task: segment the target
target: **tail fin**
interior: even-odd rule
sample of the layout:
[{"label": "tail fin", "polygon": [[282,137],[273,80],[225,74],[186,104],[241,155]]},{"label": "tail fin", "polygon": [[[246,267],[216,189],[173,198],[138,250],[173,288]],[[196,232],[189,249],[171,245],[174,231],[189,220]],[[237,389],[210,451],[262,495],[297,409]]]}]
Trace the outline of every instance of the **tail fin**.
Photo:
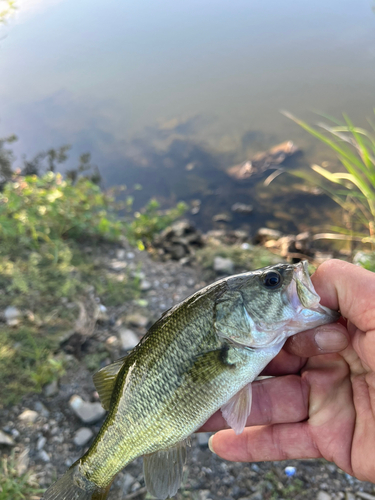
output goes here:
[{"label": "tail fin", "polygon": [[106,500],[111,486],[111,484],[105,488],[100,488],[85,478],[80,473],[77,465],[73,465],[64,475],[45,492],[41,500]]}]

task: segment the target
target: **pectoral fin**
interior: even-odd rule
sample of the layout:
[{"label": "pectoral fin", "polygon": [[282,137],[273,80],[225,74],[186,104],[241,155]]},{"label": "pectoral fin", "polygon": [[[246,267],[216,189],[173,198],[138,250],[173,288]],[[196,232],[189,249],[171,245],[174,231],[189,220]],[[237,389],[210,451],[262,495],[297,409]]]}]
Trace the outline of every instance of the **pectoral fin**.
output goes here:
[{"label": "pectoral fin", "polygon": [[183,469],[186,459],[186,442],[182,441],[172,448],[161,450],[143,457],[143,467],[145,482],[148,492],[159,499],[163,500],[176,494],[181,484],[183,476]]},{"label": "pectoral fin", "polygon": [[251,410],[252,400],[252,389],[251,384],[248,384],[230,399],[221,409],[222,414],[224,418],[230,427],[234,430],[236,434],[242,433],[246,424],[247,419],[250,414]]},{"label": "pectoral fin", "polygon": [[124,363],[127,356],[126,356],[119,359],[113,363],[108,365],[104,367],[94,374],[93,379],[95,387],[99,395],[100,401],[104,409],[108,411],[110,407],[111,399],[117,376]]}]

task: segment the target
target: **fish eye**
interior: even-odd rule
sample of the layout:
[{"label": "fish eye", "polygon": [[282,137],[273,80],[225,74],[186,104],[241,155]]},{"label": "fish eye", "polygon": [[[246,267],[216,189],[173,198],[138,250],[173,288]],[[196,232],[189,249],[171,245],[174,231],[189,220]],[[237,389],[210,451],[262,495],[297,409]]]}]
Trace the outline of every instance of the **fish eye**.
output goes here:
[{"label": "fish eye", "polygon": [[282,277],[279,272],[275,271],[269,271],[264,273],[263,273],[260,278],[262,285],[266,288],[271,290],[279,288],[280,285],[281,287],[282,281]]}]

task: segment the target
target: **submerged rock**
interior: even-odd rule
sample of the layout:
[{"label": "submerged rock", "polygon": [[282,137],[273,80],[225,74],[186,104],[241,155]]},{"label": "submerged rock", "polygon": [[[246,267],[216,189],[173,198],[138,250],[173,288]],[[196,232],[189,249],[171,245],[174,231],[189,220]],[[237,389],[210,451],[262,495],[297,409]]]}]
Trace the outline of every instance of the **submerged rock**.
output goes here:
[{"label": "submerged rock", "polygon": [[193,255],[196,249],[203,246],[202,235],[195,227],[195,226],[185,219],[181,221],[178,221],[168,227],[157,236],[154,239],[153,243],[154,247],[158,249],[158,254],[166,258],[170,258],[174,260],[180,260]]},{"label": "submerged rock", "polygon": [[253,212],[253,206],[248,204],[240,203],[234,203],[236,204],[232,205],[231,210],[236,213],[247,214],[251,214],[249,213]]}]

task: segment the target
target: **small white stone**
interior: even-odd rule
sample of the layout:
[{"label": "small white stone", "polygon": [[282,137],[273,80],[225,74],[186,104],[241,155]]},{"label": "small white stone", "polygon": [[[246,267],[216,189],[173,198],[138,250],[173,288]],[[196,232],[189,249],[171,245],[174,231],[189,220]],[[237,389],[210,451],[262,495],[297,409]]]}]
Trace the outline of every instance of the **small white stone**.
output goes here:
[{"label": "small white stone", "polygon": [[138,337],[132,330],[128,329],[121,329],[119,332],[120,337],[121,341],[122,349],[127,350],[133,349],[139,342],[139,338]]},{"label": "small white stone", "polygon": [[152,287],[151,283],[148,281],[144,279],[143,279],[140,284],[140,287],[141,291],[147,291],[151,289]]},{"label": "small white stone", "polygon": [[83,428],[78,429],[75,434],[73,438],[73,441],[76,446],[83,446],[92,438],[93,434],[92,430],[91,429],[86,427],[81,427]]},{"label": "small white stone", "polygon": [[324,491],[320,490],[317,495],[316,500],[331,500],[331,495],[328,493]]},{"label": "small white stone", "polygon": [[18,419],[25,423],[35,423],[38,417],[39,416],[37,412],[32,410],[26,409],[23,413],[18,416]]},{"label": "small white stone", "polygon": [[46,397],[51,397],[57,394],[59,390],[58,384],[57,380],[55,380],[45,386],[44,389],[44,393]]},{"label": "small white stone", "polygon": [[119,249],[117,250],[116,251],[116,255],[117,259],[121,260],[125,259],[126,255],[126,251],[123,249]]},{"label": "small white stone", "polygon": [[127,263],[123,261],[116,260],[112,260],[110,266],[111,269],[117,271],[125,269],[127,267]]},{"label": "small white stone", "polygon": [[38,455],[41,460],[46,463],[50,461],[50,457],[46,451],[44,450],[40,450]]},{"label": "small white stone", "polygon": [[12,446],[16,445],[15,444],[12,438],[7,434],[0,430],[0,444],[5,445]]},{"label": "small white stone", "polygon": [[69,404],[71,408],[78,417],[85,423],[93,423],[99,420],[104,416],[105,412],[103,408],[100,403],[93,403],[85,402],[79,395],[75,395],[70,398]]},{"label": "small white stone", "polygon": [[41,436],[38,440],[37,442],[36,449],[39,451],[43,449],[47,441],[47,439],[43,436]]},{"label": "small white stone", "polygon": [[221,273],[232,274],[234,271],[234,264],[232,260],[228,258],[224,258],[218,256],[214,258],[214,262],[213,267],[215,271]]},{"label": "small white stone", "polygon": [[19,318],[21,314],[21,313],[18,308],[17,308],[13,306],[9,306],[4,310],[4,315],[6,322],[8,326],[15,326],[19,324]]}]

